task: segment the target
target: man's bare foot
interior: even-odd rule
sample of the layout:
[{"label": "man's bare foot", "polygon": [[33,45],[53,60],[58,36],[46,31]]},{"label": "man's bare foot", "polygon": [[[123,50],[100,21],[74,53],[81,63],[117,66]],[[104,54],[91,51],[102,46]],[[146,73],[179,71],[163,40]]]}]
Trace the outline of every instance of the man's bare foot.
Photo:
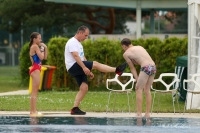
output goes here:
[{"label": "man's bare foot", "polygon": [[140,113],[136,113],[135,117],[142,117],[142,114]]},{"label": "man's bare foot", "polygon": [[150,114],[148,113],[149,114],[145,113],[144,117],[146,118],[150,118]]}]

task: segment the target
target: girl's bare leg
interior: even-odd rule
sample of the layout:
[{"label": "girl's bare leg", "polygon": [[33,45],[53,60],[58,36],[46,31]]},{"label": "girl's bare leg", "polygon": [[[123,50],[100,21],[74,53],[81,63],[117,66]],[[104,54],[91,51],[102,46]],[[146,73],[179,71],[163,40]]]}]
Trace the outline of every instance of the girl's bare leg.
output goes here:
[{"label": "girl's bare leg", "polygon": [[32,81],[32,91],[30,99],[30,114],[34,114],[37,113],[36,107],[37,99],[38,91],[40,83],[40,71],[38,70],[36,70],[31,73]]}]

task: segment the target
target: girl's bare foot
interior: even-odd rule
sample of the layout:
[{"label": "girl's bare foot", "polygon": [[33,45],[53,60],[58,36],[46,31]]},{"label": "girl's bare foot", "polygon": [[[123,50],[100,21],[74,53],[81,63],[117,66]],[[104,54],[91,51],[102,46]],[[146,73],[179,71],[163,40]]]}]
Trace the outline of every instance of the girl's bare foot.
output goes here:
[{"label": "girl's bare foot", "polygon": [[30,116],[33,117],[40,117],[44,115],[45,114],[43,114],[40,112],[36,112],[34,113],[30,113]]}]

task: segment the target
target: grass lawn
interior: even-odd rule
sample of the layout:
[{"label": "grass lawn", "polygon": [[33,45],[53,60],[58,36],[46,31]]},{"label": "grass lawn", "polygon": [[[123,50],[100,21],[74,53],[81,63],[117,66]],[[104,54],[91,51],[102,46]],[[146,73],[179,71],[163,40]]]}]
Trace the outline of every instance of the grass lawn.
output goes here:
[{"label": "grass lawn", "polygon": [[[39,92],[38,98],[37,107],[39,111],[64,111],[69,112],[73,105],[75,96],[76,96],[77,92],[75,91],[58,92],[52,91],[46,91],[42,92]],[[93,92],[89,91],[86,95],[80,106],[84,111],[91,112],[106,112],[107,103],[108,97],[108,91],[98,92]],[[30,96],[28,95],[15,95],[13,96],[1,96],[0,99],[0,111],[29,111]],[[173,109],[171,95],[169,94],[161,94],[160,101],[160,108],[158,108],[158,95],[156,95],[155,103],[153,112],[157,112],[158,111],[161,113],[173,113]],[[128,112],[127,98],[126,94],[117,94],[116,97],[116,102],[114,110],[116,112]],[[135,92],[133,92],[134,100],[130,99],[131,112],[135,112],[136,108],[135,96]],[[179,102],[180,107],[180,111],[179,110],[176,102],[176,112],[182,112],[183,112],[184,107],[184,103],[183,102]],[[114,98],[114,95],[111,95],[111,102],[109,106],[109,111],[112,111]],[[143,112],[145,112],[145,96],[143,99]],[[200,113],[200,110],[192,110],[191,112],[196,113]],[[189,112],[187,109],[186,112]]]},{"label": "grass lawn", "polygon": [[[72,108],[77,91],[67,91],[63,92],[53,91],[41,91],[43,92],[39,92],[37,104],[37,107],[39,111],[67,111],[67,112]],[[0,92],[4,92],[29,89],[27,88],[29,87],[21,87],[20,84],[20,78],[19,71],[18,67],[0,67]],[[109,91],[89,91],[86,95],[80,106],[84,111],[91,112],[105,112],[106,110],[108,99],[108,95]],[[30,96],[28,95],[13,95],[11,96],[0,96],[0,111],[29,111],[30,103]],[[172,103],[171,94],[160,94],[160,108],[158,108],[158,94],[156,94],[156,96],[154,108],[153,112],[160,111],[158,112],[169,113],[173,113],[173,107]],[[115,112],[128,112],[127,99],[127,98],[126,94],[117,94],[116,97]],[[133,91],[133,101],[131,96],[130,99],[131,112],[134,112],[136,109],[135,95],[135,91]],[[110,107],[109,111],[112,111],[114,96],[115,95],[111,95],[111,99],[109,107]],[[180,108],[180,112],[183,112],[184,104],[183,102],[179,102]],[[145,112],[145,96],[143,99],[143,112]],[[190,111],[193,112],[200,113],[200,110],[194,110]],[[176,112],[179,112],[178,107],[176,102]],[[185,112],[189,112],[188,110]]]},{"label": "grass lawn", "polygon": [[0,67],[0,92],[6,92],[20,90],[24,90],[29,88],[27,87],[22,87],[20,84],[20,76],[19,67],[2,66],[0,66]]}]

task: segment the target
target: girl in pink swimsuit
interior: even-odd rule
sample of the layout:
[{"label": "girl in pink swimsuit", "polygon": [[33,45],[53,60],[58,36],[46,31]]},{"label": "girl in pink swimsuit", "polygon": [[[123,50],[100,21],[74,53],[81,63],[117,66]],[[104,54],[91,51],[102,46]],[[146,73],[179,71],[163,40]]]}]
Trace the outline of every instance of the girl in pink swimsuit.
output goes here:
[{"label": "girl in pink swimsuit", "polygon": [[41,67],[42,63],[40,62],[44,59],[47,59],[47,46],[43,43],[41,43],[41,35],[39,33],[35,32],[33,32],[30,37],[30,42],[29,46],[30,50],[29,55],[30,53],[30,59],[32,63],[32,66],[29,72],[29,73],[32,78],[32,90],[30,98],[30,116],[40,116],[44,114],[37,112],[36,108],[37,98],[38,91],[40,83],[40,75]]}]

